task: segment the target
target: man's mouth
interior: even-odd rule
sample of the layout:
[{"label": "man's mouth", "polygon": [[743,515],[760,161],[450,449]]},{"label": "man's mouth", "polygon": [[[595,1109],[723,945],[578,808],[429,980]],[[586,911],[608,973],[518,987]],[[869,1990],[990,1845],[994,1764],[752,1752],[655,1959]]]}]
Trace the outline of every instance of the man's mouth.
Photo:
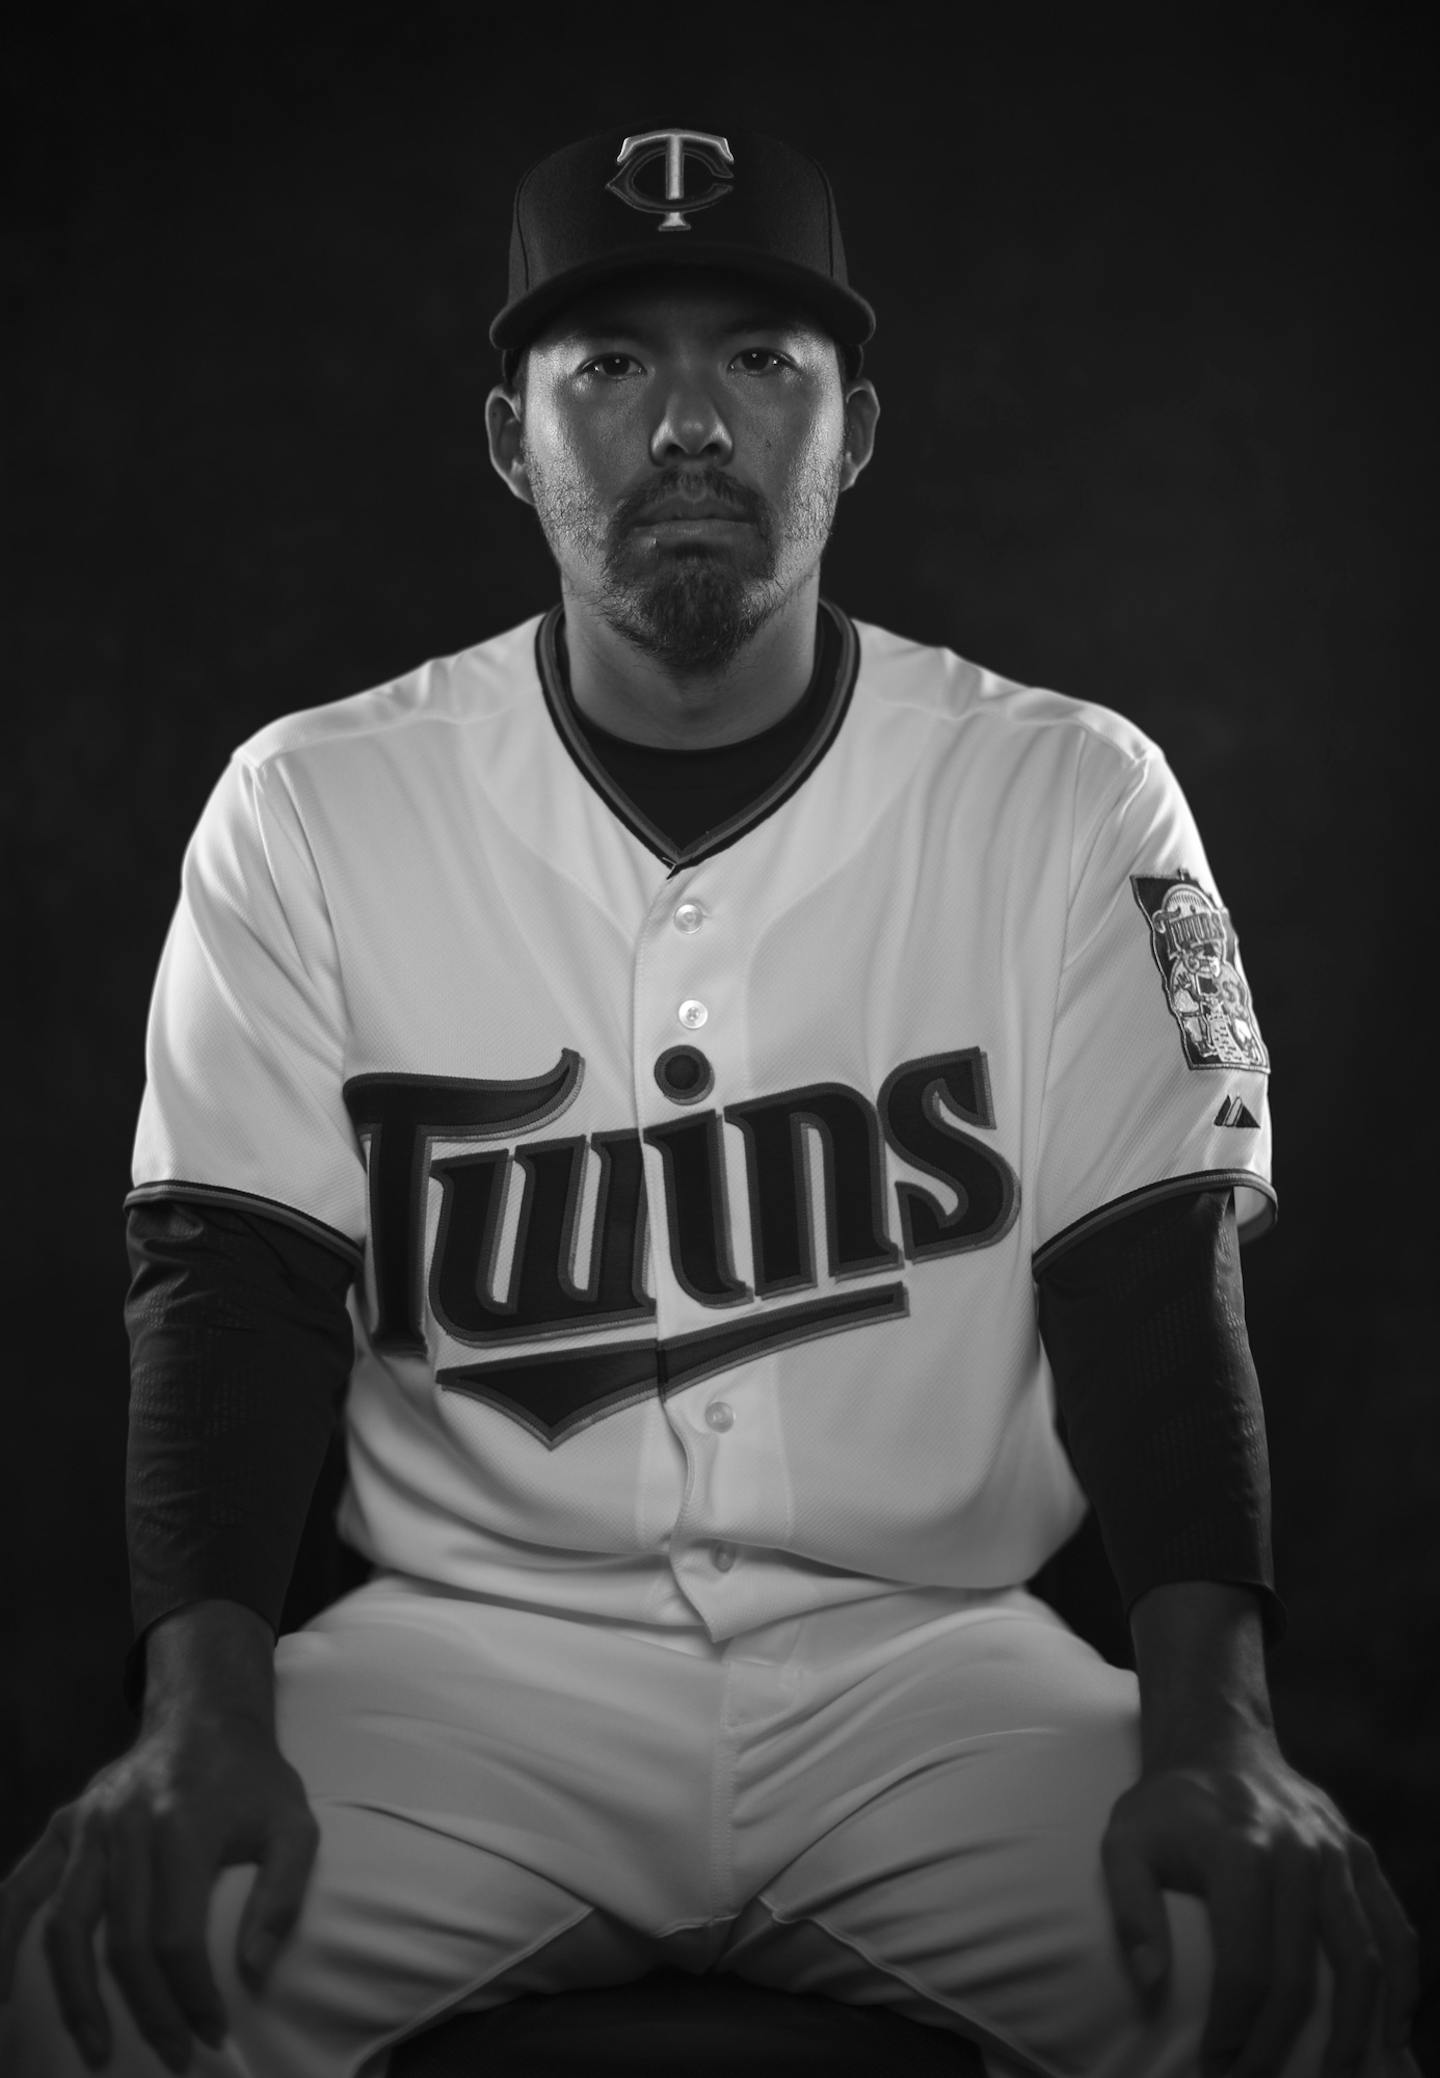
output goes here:
[{"label": "man's mouth", "polygon": [[745,523],[745,517],[736,507],[711,499],[693,500],[676,495],[646,510],[637,523],[641,528],[674,523]]}]

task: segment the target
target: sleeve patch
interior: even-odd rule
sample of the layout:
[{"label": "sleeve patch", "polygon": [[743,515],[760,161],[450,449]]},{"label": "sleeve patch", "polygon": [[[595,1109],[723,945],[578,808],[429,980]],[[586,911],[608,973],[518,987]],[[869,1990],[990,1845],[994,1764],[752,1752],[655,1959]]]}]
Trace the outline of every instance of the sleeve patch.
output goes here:
[{"label": "sleeve patch", "polygon": [[1130,876],[1135,897],[1149,928],[1151,950],[1163,983],[1167,1006],[1180,1032],[1186,1061],[1189,1068],[1245,1068],[1268,1074],[1270,1063],[1256,1021],[1249,988],[1240,963],[1237,940],[1228,911],[1189,874],[1183,871],[1171,877]]}]

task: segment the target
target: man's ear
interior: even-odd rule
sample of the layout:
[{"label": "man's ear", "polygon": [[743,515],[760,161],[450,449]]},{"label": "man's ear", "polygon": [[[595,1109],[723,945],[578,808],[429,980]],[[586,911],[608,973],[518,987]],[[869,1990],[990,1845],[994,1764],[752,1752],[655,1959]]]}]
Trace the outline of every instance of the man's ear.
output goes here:
[{"label": "man's ear", "polygon": [[846,387],[844,402],[845,422],[845,442],[841,476],[841,490],[851,488],[873,455],[880,404],[873,383],[863,378]]},{"label": "man's ear", "polygon": [[486,423],[490,457],[493,466],[513,495],[528,505],[533,505],[524,452],[523,407],[521,396],[500,384],[490,391],[486,401]]}]

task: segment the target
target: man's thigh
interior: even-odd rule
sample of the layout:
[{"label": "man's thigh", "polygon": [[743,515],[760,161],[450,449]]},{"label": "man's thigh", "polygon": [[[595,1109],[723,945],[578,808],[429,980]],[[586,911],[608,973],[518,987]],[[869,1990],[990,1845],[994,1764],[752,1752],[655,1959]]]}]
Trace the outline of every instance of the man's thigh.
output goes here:
[{"label": "man's thigh", "polygon": [[[250,1997],[235,1969],[235,1939],[254,1869],[229,1869],[220,1876],[209,1908],[208,1946],[230,2026],[229,2039],[216,2051],[197,2043],[188,2070],[195,2078],[379,2078],[393,2043],[453,2010],[481,2009],[529,1991],[549,1991],[570,1983],[623,1983],[644,1972],[652,1960],[644,1944],[611,1918],[509,1861],[455,1844],[384,1814],[342,1806],[321,1807],[321,1846],[301,1920],[259,1999]],[[8,2078],[80,2078],[88,2070],[60,2020],[37,1929],[32,1929],[19,1952],[13,1998],[0,2014],[0,2066]],[[113,2031],[111,2078],[161,2078],[166,2068],[140,2036],[104,1961],[103,1942],[96,1949],[100,1991]]]},{"label": "man's thigh", "polygon": [[[728,1935],[721,1966],[757,1981],[863,2003],[886,2002],[917,2021],[964,2031],[982,2044],[994,2078],[1196,2078],[1212,1970],[1205,1911],[1199,1899],[1168,1895],[1174,1961],[1168,1996],[1156,2015],[1147,2016],[1123,1969],[1103,1882],[1099,1850],[1110,1810],[1139,1771],[1138,1689],[1133,1675],[1107,1664],[1032,1597],[1016,1594],[997,1612],[920,1624],[891,1651],[861,1654],[843,1682],[814,1671],[812,1711],[770,1737],[769,1779],[805,1782],[812,1838],[796,1848],[792,1823],[776,1829],[786,1849]],[[1321,1999],[1284,2078],[1316,2078],[1328,1986],[1322,1969]],[[761,1774],[737,1808],[763,1811]]]},{"label": "man's thigh", "polygon": [[[320,1827],[320,1844],[300,1920],[259,2001],[249,1998],[235,1970],[235,1937],[254,1869],[224,1871],[211,1901],[207,1940],[233,2032],[231,2047],[212,2054],[197,2044],[194,2077],[373,2078],[389,2044],[449,2011],[482,2008],[528,1991],[628,1981],[650,1967],[655,1950],[635,1929],[705,1919],[715,1653],[664,1649],[601,1627],[375,1582],[277,1647],[277,1729],[282,1749],[301,1774]],[[14,1998],[0,2024],[6,2078],[78,2078],[84,2067],[60,2024],[36,1925],[21,1950]],[[140,2040],[104,1967],[104,1939],[96,1944],[103,1996],[116,2033],[116,2078],[158,2078],[162,2067]]]},{"label": "man's thigh", "polygon": [[633,1628],[474,1600],[400,1580],[374,1581],[281,1643],[277,1653],[278,1737],[318,1807],[341,1805],[393,1814],[423,1833],[503,1859],[639,1927],[710,1917],[710,1808],[717,1718],[724,1684],[723,1656],[702,1636],[637,1635]]}]

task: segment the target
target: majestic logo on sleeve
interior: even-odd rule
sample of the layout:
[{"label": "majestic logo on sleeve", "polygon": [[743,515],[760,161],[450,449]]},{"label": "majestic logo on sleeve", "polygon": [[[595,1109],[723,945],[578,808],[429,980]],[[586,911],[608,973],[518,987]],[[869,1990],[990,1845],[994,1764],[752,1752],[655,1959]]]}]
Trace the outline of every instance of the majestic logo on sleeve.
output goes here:
[{"label": "majestic logo on sleeve", "polygon": [[1213,1067],[1246,1068],[1268,1073],[1270,1061],[1260,1036],[1228,911],[1184,871],[1172,877],[1131,876],[1135,898],[1149,925],[1151,948],[1164,985],[1167,1005],[1179,1029],[1188,1066],[1195,1069]]},{"label": "majestic logo on sleeve", "polygon": [[[690,231],[687,215],[714,205],[732,189],[734,154],[723,136],[680,129],[664,129],[625,137],[616,159],[620,171],[605,185],[632,209],[660,216],[659,232]],[[687,189],[688,162],[698,163],[712,177],[709,187]]]},{"label": "majestic logo on sleeve", "polygon": [[[1015,1171],[984,1137],[996,1127],[985,1055],[977,1048],[905,1062],[886,1078],[875,1104],[844,1083],[816,1083],[635,1129],[562,1136],[550,1130],[579,1090],[584,1063],[568,1048],[548,1074],[510,1082],[379,1074],[352,1078],[344,1093],[357,1134],[367,1143],[374,1312],[370,1338],[378,1351],[425,1355],[428,1319],[475,1360],[437,1370],[438,1383],[488,1402],[552,1447],[604,1415],[794,1343],[904,1316],[909,1302],[899,1268],[994,1244],[1014,1225],[1020,1196]],[[680,1289],[719,1316],[714,1325],[665,1339],[655,1335],[656,1301],[646,1284],[648,1211],[642,1145],[656,1149],[664,1190],[652,1224]],[[739,1274],[726,1180],[725,1126],[745,1168],[749,1282]],[[440,1197],[435,1243],[425,1264],[426,1208],[437,1185]],[[886,1144],[911,1174],[887,1178]]]}]

